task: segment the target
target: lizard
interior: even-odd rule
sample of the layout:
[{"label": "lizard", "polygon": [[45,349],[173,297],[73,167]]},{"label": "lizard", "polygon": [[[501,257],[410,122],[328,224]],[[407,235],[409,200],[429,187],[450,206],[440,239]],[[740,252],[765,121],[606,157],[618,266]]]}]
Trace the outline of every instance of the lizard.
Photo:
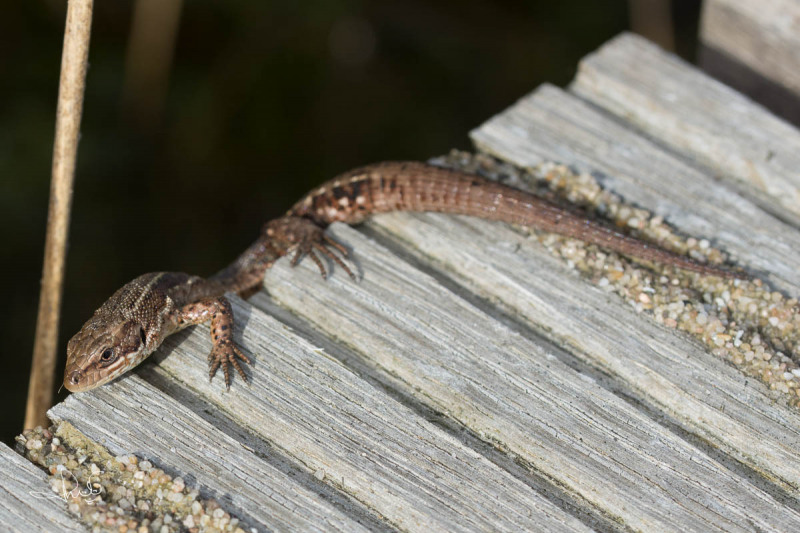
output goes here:
[{"label": "lizard", "polygon": [[185,273],[159,272],[141,275],[115,292],[68,342],[64,386],[72,392],[86,391],[115,379],[140,363],[156,350],[166,337],[188,326],[210,321],[212,348],[208,356],[210,380],[222,368],[226,387],[230,388],[232,367],[247,382],[241,363],[251,363],[233,340],[233,313],[225,293],[251,294],[262,285],[265,272],[281,257],[290,254],[293,267],[306,255],[317,265],[323,278],[328,275],[320,254],[338,265],[352,278],[357,279],[344,260],[349,258],[348,250],[325,233],[326,227],[336,221],[354,225],[375,214],[396,211],[435,212],[466,215],[539,229],[575,238],[641,260],[658,262],[694,272],[726,278],[748,278],[745,274],[698,262],[618,231],[540,197],[476,175],[418,162],[386,162],[370,165],[347,172],[325,183],[302,198],[283,216],[268,222],[257,239],[230,265],[207,279]]}]

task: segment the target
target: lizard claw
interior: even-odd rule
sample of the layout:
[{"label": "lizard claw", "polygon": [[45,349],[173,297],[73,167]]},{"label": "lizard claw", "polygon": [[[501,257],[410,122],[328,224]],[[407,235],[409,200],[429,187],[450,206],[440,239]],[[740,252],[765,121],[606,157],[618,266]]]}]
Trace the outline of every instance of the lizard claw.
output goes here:
[{"label": "lizard claw", "polygon": [[211,381],[219,368],[222,367],[225,381],[226,389],[230,389],[231,378],[230,377],[230,366],[233,366],[247,384],[248,380],[238,360],[239,359],[248,364],[252,363],[232,341],[225,339],[217,342],[212,349],[208,356],[209,368],[209,381]]},{"label": "lizard claw", "polygon": [[246,384],[248,380],[239,361],[250,364],[250,360],[238,347],[233,339],[234,318],[230,302],[224,297],[208,298],[186,305],[179,310],[175,326],[180,329],[189,325],[201,323],[210,320],[211,324],[210,331],[212,342],[212,349],[208,355],[209,373],[209,382],[213,377],[221,366],[224,375],[226,388],[230,389],[231,377],[230,366],[234,367]]},{"label": "lizard claw", "polygon": [[327,279],[327,269],[318,254],[322,254],[343,269],[353,280],[357,279],[352,270],[342,258],[349,259],[350,255],[346,247],[324,233],[324,229],[316,224],[312,220],[300,217],[285,217],[269,222],[264,231],[287,253],[294,249],[291,265],[296,266],[305,255],[309,256],[319,269],[323,279]]},{"label": "lizard claw", "polygon": [[326,273],[319,259],[314,252],[318,251],[333,261],[338,265],[355,281],[356,277],[347,264],[337,255],[330,248],[336,249],[344,258],[349,258],[347,249],[342,245],[326,235],[323,234],[324,242],[314,242],[313,247],[309,254],[322,271],[323,278],[326,278]]}]

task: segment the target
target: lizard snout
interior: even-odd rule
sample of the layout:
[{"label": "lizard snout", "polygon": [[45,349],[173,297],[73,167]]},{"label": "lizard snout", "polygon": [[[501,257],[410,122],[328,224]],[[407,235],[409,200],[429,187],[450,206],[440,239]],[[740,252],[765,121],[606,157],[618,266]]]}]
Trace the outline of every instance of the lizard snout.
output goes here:
[{"label": "lizard snout", "polygon": [[68,373],[64,382],[65,387],[72,392],[76,392],[80,386],[83,380],[84,375],[81,370],[74,370]]}]

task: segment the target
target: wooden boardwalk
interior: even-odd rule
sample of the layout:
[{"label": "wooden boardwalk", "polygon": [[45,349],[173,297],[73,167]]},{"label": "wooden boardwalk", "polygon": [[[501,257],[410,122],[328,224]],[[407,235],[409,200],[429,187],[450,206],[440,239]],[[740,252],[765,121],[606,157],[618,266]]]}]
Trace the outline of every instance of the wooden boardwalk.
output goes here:
[{"label": "wooden boardwalk", "polygon": [[716,78],[743,92],[796,125],[800,125],[800,26],[800,3],[794,0],[769,0],[762,2],[751,0],[709,0],[703,2],[699,39],[701,45],[699,56],[702,67]]},{"label": "wooden boardwalk", "polygon": [[[622,35],[585,59],[568,91],[544,85],[471,133],[478,150],[526,169],[552,160],[590,174],[628,203],[662,216],[684,235],[707,239],[768,284],[670,281],[632,263],[616,271],[617,258],[592,271],[602,253],[576,242],[473,219],[431,214],[383,214],[361,228],[333,225],[332,234],[353,249],[363,279],[355,284],[338,269],[324,282],[310,260],[293,270],[285,260],[267,273],[264,290],[247,301],[233,298],[240,344],[255,361],[249,387],[237,379],[228,393],[218,379],[208,384],[205,357],[211,346],[206,327],[173,335],[147,365],[114,384],[70,397],[49,412],[55,423],[68,423],[59,439],[77,443],[76,430],[121,459],[131,454],[181,479],[202,498],[213,498],[248,531],[800,531],[800,420],[797,359],[797,298],[800,293],[800,133],[750,101],[636,36]],[[0,498],[0,522],[23,532],[50,522],[56,530],[81,530],[61,499],[37,500],[30,487],[50,490],[45,474],[3,449],[1,490],[20,499]],[[610,212],[628,208],[605,199],[595,205]],[[670,313],[675,309],[692,317],[686,329]],[[173,526],[196,527],[174,511]],[[570,174],[555,167],[541,167],[557,177]],[[138,525],[147,512],[129,512]],[[662,304],[660,299],[677,292],[677,300]],[[584,276],[572,268],[585,262]]]}]

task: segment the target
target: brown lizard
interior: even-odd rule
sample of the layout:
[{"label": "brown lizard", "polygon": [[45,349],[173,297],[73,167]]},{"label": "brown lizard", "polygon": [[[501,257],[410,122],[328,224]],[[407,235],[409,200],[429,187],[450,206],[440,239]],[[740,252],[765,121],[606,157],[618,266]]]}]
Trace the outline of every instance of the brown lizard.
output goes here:
[{"label": "brown lizard", "polygon": [[306,254],[315,262],[324,278],[327,272],[318,254],[328,257],[354,278],[352,271],[342,259],[347,257],[346,249],[325,234],[324,229],[333,222],[357,224],[372,214],[394,211],[437,212],[467,215],[540,229],[572,237],[639,259],[658,262],[701,273],[729,278],[746,277],[742,274],[699,263],[575,214],[536,196],[474,175],[415,162],[388,162],[368,166],[346,173],[324,184],[304,197],[282,217],[267,223],[260,237],[228,267],[208,279],[182,273],[151,273],[140,276],[121,288],[95,312],[93,316],[68,343],[64,385],[70,392],[84,391],[108,382],[136,366],[157,349],[166,337],[190,325],[210,321],[213,347],[208,357],[210,379],[221,366],[229,388],[231,365],[247,381],[239,361],[250,362],[233,341],[233,317],[231,307],[223,295],[227,292],[250,293],[261,285],[265,271],[280,257],[293,253],[292,266]]}]

